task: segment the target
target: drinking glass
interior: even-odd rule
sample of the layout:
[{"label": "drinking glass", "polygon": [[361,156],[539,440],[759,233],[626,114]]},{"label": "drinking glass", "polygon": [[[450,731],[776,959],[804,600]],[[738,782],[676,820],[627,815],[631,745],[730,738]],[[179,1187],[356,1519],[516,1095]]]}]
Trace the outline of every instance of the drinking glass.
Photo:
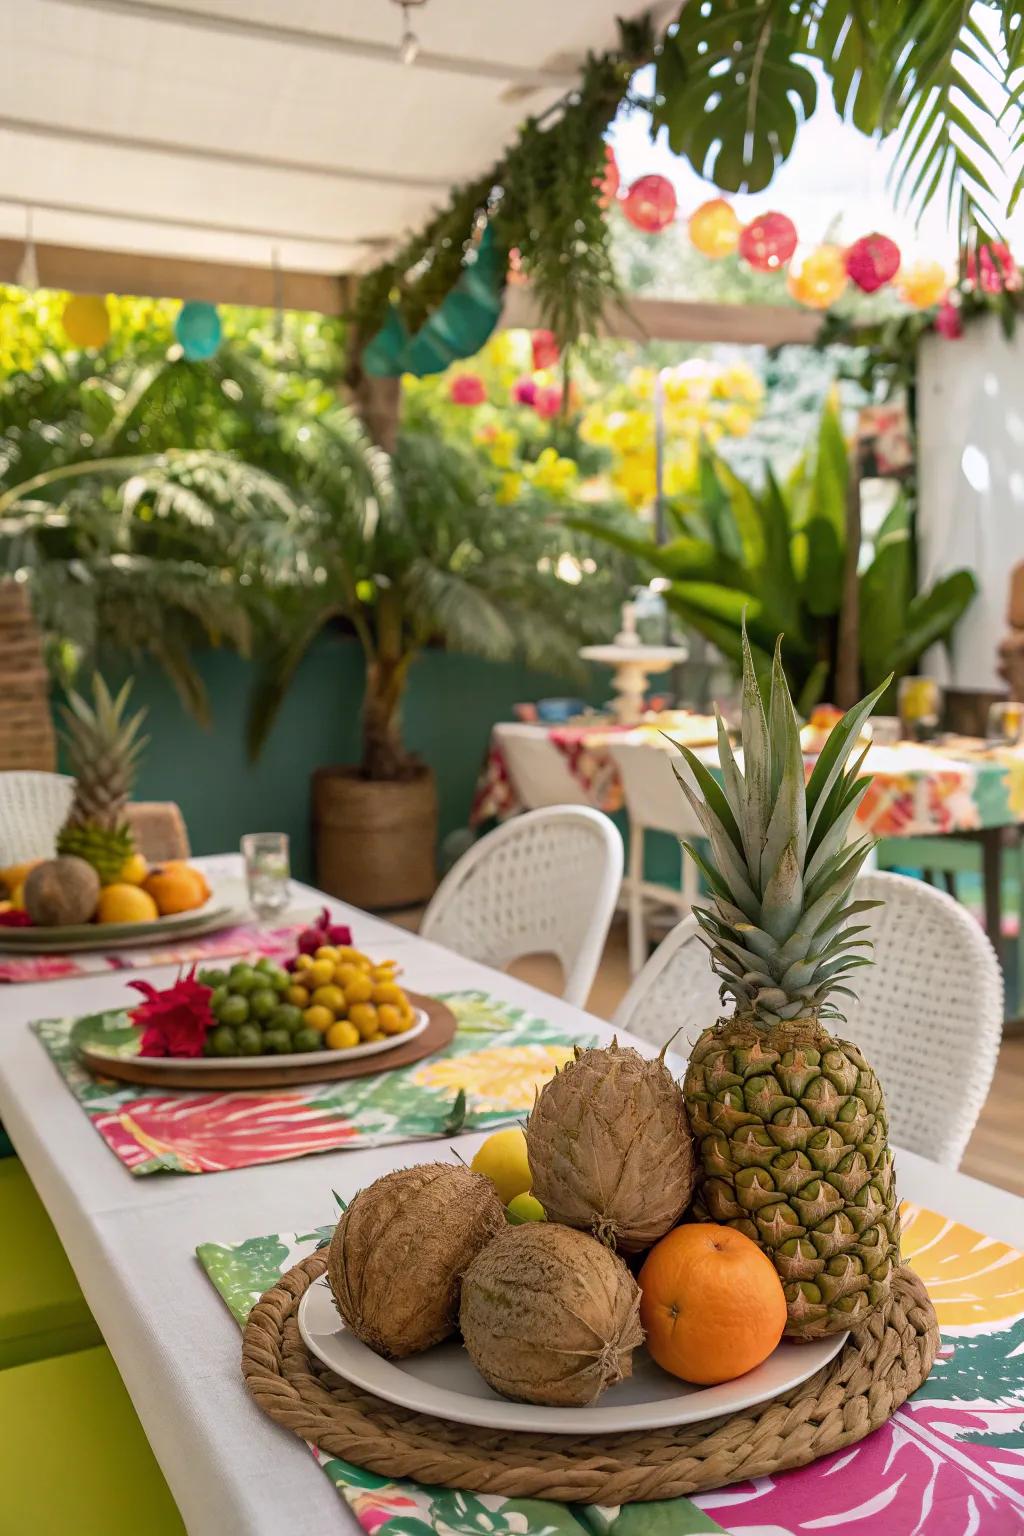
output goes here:
[{"label": "drinking glass", "polygon": [[898,688],[898,711],[904,734],[910,740],[925,741],[934,737],[938,732],[942,715],[944,698],[941,686],[933,679],[917,676],[906,676],[900,680]]},{"label": "drinking glass", "polygon": [[877,715],[870,717],[868,722],[871,732],[871,739],[874,746],[893,746],[898,744],[902,735],[902,728],[900,720],[897,716]]},{"label": "drinking glass", "polygon": [[986,741],[1003,744],[1018,744],[1024,731],[1024,704],[1014,700],[1000,700],[991,704],[987,713],[986,732]]},{"label": "drinking glass", "polygon": [[290,871],[288,834],[268,832],[245,834],[241,840],[241,851],[244,859],[246,880],[250,903],[260,920],[266,920],[279,914],[287,905],[290,897],[289,880]]}]

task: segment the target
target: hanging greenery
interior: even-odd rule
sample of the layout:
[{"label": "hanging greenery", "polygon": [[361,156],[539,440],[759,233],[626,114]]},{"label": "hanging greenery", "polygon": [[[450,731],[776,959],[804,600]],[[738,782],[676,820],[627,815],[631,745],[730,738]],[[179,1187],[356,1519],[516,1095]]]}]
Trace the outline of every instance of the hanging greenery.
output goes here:
[{"label": "hanging greenery", "polygon": [[472,263],[481,228],[488,227],[505,266],[512,249],[518,251],[520,270],[529,281],[543,322],[564,347],[594,328],[610,292],[617,289],[601,191],[606,169],[604,133],[624,100],[630,100],[631,76],[654,55],[655,35],[648,19],[620,23],[620,47],[588,59],[578,88],[549,112],[529,119],[502,159],[476,180],[454,190],[448,203],[390,259],[361,278],[355,301],[351,373],[360,370],[364,350],[386,324],[399,322],[409,335],[416,335],[463,276],[467,259]]}]

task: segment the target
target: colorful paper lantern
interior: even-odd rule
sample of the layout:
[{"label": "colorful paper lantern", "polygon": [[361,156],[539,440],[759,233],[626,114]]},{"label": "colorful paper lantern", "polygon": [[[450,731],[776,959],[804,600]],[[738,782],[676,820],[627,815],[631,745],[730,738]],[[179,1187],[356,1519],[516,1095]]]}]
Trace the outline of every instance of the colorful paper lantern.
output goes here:
[{"label": "colorful paper lantern", "polygon": [[720,259],[736,251],[739,242],[741,225],[735,210],[725,199],[715,198],[704,203],[694,211],[688,222],[688,233],[691,244],[702,254],[711,259]]},{"label": "colorful paper lantern", "polygon": [[193,361],[203,361],[213,357],[219,347],[222,333],[221,322],[216,308],[209,303],[190,301],[183,305],[176,318],[174,326],[175,335],[186,359]]},{"label": "colorful paper lantern", "polygon": [[[988,245],[982,245],[980,252],[980,286],[982,291],[992,294],[1019,289],[1021,285],[1021,273],[1008,247],[1005,243],[995,242]],[[966,263],[966,274],[968,282],[977,287],[979,264],[974,252],[969,252]]]},{"label": "colorful paper lantern", "polygon": [[790,268],[787,284],[790,293],[799,302],[815,309],[826,309],[839,298],[847,285],[848,277],[843,249],[833,244],[822,244],[808,254],[801,264]]},{"label": "colorful paper lantern", "polygon": [[875,232],[857,240],[847,248],[845,260],[847,274],[863,292],[872,293],[889,283],[896,275],[900,266],[901,256],[899,248],[893,240],[879,233]]},{"label": "colorful paper lantern", "polygon": [[653,174],[639,178],[632,184],[623,202],[623,210],[628,220],[637,228],[646,233],[658,233],[674,220],[677,207],[676,192],[671,182],[661,175]]},{"label": "colorful paper lantern", "polygon": [[98,349],[105,345],[111,334],[110,320],[105,298],[93,295],[76,295],[70,298],[63,311],[62,322],[66,333],[72,344],[83,349]]},{"label": "colorful paper lantern", "polygon": [[929,308],[940,303],[948,290],[949,282],[945,269],[939,261],[926,260],[915,262],[901,269],[898,280],[898,291],[904,301],[916,308]]},{"label": "colorful paper lantern", "polygon": [[753,268],[760,271],[775,271],[787,263],[795,251],[798,237],[795,225],[788,216],[775,212],[769,212],[756,218],[741,230],[738,242],[739,255]]},{"label": "colorful paper lantern", "polygon": [[621,183],[621,176],[614,151],[610,145],[604,145],[605,166],[603,175],[596,179],[595,183],[599,190],[599,205],[603,208],[607,208],[616,197]]},{"label": "colorful paper lantern", "polygon": [[474,373],[460,373],[450,381],[449,396],[452,403],[465,406],[476,406],[485,402],[487,397],[485,384],[482,378]]},{"label": "colorful paper lantern", "polygon": [[550,368],[557,364],[560,356],[560,349],[554,334],[550,330],[543,329],[532,332],[531,340],[533,369],[538,370]]}]

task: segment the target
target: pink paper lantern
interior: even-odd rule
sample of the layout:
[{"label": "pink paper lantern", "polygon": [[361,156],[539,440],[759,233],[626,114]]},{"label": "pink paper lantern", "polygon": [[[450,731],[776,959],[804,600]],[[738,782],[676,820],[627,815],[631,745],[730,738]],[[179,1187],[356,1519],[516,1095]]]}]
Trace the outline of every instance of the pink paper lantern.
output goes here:
[{"label": "pink paper lantern", "polygon": [[485,402],[487,397],[483,380],[479,375],[471,373],[462,373],[452,379],[449,390],[449,397],[452,403],[464,406],[476,406]]},{"label": "pink paper lantern", "polygon": [[533,332],[531,337],[532,357],[533,368],[538,371],[555,366],[560,358],[560,349],[554,334],[550,330],[542,329]]},{"label": "pink paper lantern", "polygon": [[864,292],[873,293],[887,284],[895,277],[900,268],[901,254],[898,246],[889,238],[876,232],[859,239],[848,247],[845,256],[846,271],[851,280]]},{"label": "pink paper lantern", "polygon": [[667,227],[675,217],[677,205],[676,192],[671,182],[661,175],[653,174],[639,178],[632,184],[623,202],[623,210],[628,220],[637,228],[647,233],[657,233]]},{"label": "pink paper lantern", "polygon": [[760,271],[775,271],[787,263],[795,251],[798,237],[796,228],[791,219],[782,213],[768,212],[756,218],[743,228],[739,237],[738,247],[739,255],[754,269]]},{"label": "pink paper lantern", "polygon": [[[992,294],[1020,289],[1022,281],[1021,274],[1007,244],[994,242],[989,245],[982,245],[980,253],[980,286],[983,292]],[[979,263],[974,253],[970,252],[967,257],[966,268],[967,279],[972,285],[978,286]]]},{"label": "pink paper lantern", "polygon": [[515,402],[532,408],[535,405],[538,387],[536,381],[528,376],[523,376],[518,379],[513,387],[512,395]]},{"label": "pink paper lantern", "polygon": [[537,386],[534,402],[534,408],[539,416],[543,418],[552,418],[558,415],[562,408],[563,391],[560,385]]}]

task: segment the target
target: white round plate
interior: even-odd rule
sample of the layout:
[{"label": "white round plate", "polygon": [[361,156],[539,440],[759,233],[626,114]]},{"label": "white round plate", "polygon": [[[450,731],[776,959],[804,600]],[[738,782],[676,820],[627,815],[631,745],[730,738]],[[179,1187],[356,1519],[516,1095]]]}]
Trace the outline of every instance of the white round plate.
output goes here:
[{"label": "white round plate", "polygon": [[[73,1031],[73,1043],[87,1048],[91,1056],[121,1060],[130,1059],[145,1060],[147,1066],[155,1071],[176,1072],[186,1065],[190,1071],[223,1069],[228,1066],[275,1067],[309,1066],[357,1059],[383,1053],[422,1034],[429,1024],[429,1017],[425,1011],[416,1008],[414,1022],[407,1031],[380,1041],[367,1042],[344,1050],[322,1050],[270,1055],[184,1058],[180,1057],[139,1057],[138,1048],[139,1032],[132,1027],[130,1045],[126,1045],[124,1014],[107,1015],[114,1023],[114,1032],[109,1042],[104,1041],[102,1031],[93,1028],[87,1036],[79,1036]],[[103,1015],[83,1022],[94,1026],[102,1023]]]},{"label": "white round plate", "polygon": [[680,1425],[739,1411],[768,1400],[806,1379],[836,1355],[848,1336],[844,1333],[806,1344],[783,1341],[760,1367],[728,1382],[709,1387],[690,1386],[660,1369],[642,1346],[633,1353],[633,1376],[607,1390],[593,1407],[546,1407],[508,1401],[492,1391],[476,1370],[459,1340],[449,1340],[423,1353],[396,1362],[382,1359],[344,1327],[325,1279],[308,1287],[298,1309],[299,1332],[308,1348],[336,1374],[376,1396],[415,1411],[454,1421],[496,1429],[561,1434],[607,1434]]},{"label": "white round plate", "polygon": [[228,902],[215,889],[203,904],[184,913],[172,914],[144,922],[103,924],[91,923],[53,927],[31,926],[21,928],[0,926],[0,951],[39,952],[49,953],[124,948],[198,936],[252,920],[250,913]]}]

